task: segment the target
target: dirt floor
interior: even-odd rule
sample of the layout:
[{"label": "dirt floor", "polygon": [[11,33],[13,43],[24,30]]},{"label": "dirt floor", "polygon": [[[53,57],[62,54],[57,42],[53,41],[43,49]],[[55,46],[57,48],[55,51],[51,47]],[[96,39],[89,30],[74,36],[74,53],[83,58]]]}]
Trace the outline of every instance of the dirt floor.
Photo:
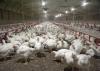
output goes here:
[{"label": "dirt floor", "polygon": [[[52,54],[48,52],[44,52],[41,57],[39,54],[37,56],[33,54],[32,58],[31,59],[28,64],[23,63],[23,60],[19,60],[19,61],[17,60],[21,57],[17,56],[12,57],[14,58],[9,59],[6,61],[0,61],[0,71],[72,71],[72,68],[68,67],[67,67],[66,63],[62,63],[58,61],[56,61],[53,55],[54,54]],[[74,69],[74,71],[78,71],[78,69]]]}]

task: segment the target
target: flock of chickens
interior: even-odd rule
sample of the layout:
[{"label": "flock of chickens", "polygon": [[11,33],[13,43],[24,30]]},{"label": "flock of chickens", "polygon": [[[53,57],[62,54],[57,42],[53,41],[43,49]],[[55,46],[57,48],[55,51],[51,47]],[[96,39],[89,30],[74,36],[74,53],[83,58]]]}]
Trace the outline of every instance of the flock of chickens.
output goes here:
[{"label": "flock of chickens", "polygon": [[100,50],[96,48],[96,46],[94,42],[90,42],[85,40],[82,36],[76,37],[74,33],[68,30],[64,30],[64,29],[57,26],[50,22],[45,22],[43,23],[42,23],[33,27],[27,28],[26,30],[22,31],[21,32],[16,34],[17,33],[13,33],[9,34],[7,38],[8,38],[7,42],[4,41],[6,40],[2,40],[2,42],[4,43],[0,44],[0,57],[6,59],[9,55],[10,57],[12,53],[13,54],[21,56],[25,59],[25,63],[27,63],[29,58],[30,58],[31,55],[34,55],[33,52],[36,52],[41,54],[42,51],[48,50],[48,52],[49,52],[54,55],[54,56],[57,60],[61,60],[61,62],[64,62],[65,61],[67,65],[71,66],[86,67],[84,66],[88,67],[90,64],[90,62],[93,56],[100,53]]}]

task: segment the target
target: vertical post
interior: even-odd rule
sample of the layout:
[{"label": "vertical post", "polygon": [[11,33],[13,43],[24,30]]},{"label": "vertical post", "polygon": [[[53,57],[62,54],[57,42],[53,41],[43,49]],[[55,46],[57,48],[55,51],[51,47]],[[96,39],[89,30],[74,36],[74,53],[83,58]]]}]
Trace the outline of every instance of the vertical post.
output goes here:
[{"label": "vertical post", "polygon": [[1,8],[1,18],[3,21],[4,17],[3,8],[2,10]]},{"label": "vertical post", "polygon": [[0,10],[0,18],[2,21],[3,17],[3,13],[1,8]]},{"label": "vertical post", "polygon": [[75,13],[76,12],[72,11],[73,15],[73,27],[75,23]]},{"label": "vertical post", "polygon": [[7,10],[7,15],[9,21],[10,18],[10,14],[9,10]]},{"label": "vertical post", "polygon": [[72,18],[73,24],[74,26],[74,12]]},{"label": "vertical post", "polygon": [[22,11],[21,9],[22,15],[22,22],[24,22],[24,17],[23,6],[23,0],[21,0],[21,7]]},{"label": "vertical post", "polygon": [[91,40],[91,36],[89,34],[89,41],[91,41],[90,38]]}]

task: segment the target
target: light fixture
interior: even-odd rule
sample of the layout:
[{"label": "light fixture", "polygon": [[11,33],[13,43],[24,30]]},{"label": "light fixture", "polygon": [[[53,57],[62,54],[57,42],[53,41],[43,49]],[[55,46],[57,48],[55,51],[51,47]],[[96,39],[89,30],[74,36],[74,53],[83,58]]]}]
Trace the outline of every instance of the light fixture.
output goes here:
[{"label": "light fixture", "polygon": [[46,14],[47,12],[47,10],[45,10],[42,12]]},{"label": "light fixture", "polygon": [[58,13],[55,17],[57,18],[62,16],[61,12],[59,15]]},{"label": "light fixture", "polygon": [[71,11],[75,11],[76,10],[73,6],[71,9]]},{"label": "light fixture", "polygon": [[46,1],[42,1],[42,6],[45,6],[46,5]]},{"label": "light fixture", "polygon": [[56,14],[55,18],[59,17],[57,16]]},{"label": "light fixture", "polygon": [[68,14],[70,12],[66,10],[65,13]]},{"label": "light fixture", "polygon": [[86,2],[86,1],[87,0],[83,1],[81,6],[85,7],[86,6],[90,3]]},{"label": "light fixture", "polygon": [[63,15],[62,14],[58,14],[59,17]]}]

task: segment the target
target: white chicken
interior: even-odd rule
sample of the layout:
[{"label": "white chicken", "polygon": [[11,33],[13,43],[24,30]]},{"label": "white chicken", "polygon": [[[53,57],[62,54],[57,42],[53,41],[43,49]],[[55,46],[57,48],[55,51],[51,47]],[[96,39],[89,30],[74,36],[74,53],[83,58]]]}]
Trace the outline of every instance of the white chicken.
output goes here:
[{"label": "white chicken", "polygon": [[35,49],[33,48],[29,48],[31,47],[26,46],[27,44],[26,42],[24,46],[24,44],[19,47],[17,51],[17,55],[18,54],[24,57],[25,61],[25,63],[29,62],[27,61],[30,56],[30,54],[31,56],[34,50],[35,52]]},{"label": "white chicken", "polygon": [[80,54],[76,56],[78,57],[77,58],[78,62],[77,60],[77,65],[79,68],[83,68],[84,70],[84,68],[89,69],[91,58],[91,56],[90,55]]},{"label": "white chicken", "polygon": [[51,52],[53,48],[54,49],[55,49],[57,45],[57,40],[55,39],[48,39],[44,42],[45,48],[46,48],[50,50]]},{"label": "white chicken", "polygon": [[14,52],[14,47],[13,49],[14,45],[15,44],[9,43],[4,43],[0,48],[0,56],[6,59],[6,57],[10,55],[10,54]]},{"label": "white chicken", "polygon": [[66,34],[65,39],[67,41],[70,43],[74,40],[75,40],[75,36],[70,34]]},{"label": "white chicken", "polygon": [[34,47],[37,40],[35,38],[31,38],[29,41],[29,45],[30,47]]},{"label": "white chicken", "polygon": [[55,55],[55,58],[62,61],[66,52],[70,51],[66,49],[61,49],[57,51],[55,51],[51,52]]},{"label": "white chicken", "polygon": [[68,65],[71,65],[73,62],[74,64],[74,62],[76,58],[77,53],[73,51],[66,49],[61,49],[57,51],[55,51],[51,52],[55,54],[55,58],[61,60],[61,61],[65,60]]},{"label": "white chicken", "polygon": [[77,39],[73,41],[71,47],[70,45],[70,50],[76,51],[76,52],[80,54],[83,48],[84,48],[83,43],[80,39]]},{"label": "white chicken", "polygon": [[41,50],[45,48],[44,47],[42,43],[38,41],[36,41],[35,44],[34,48],[37,50]]},{"label": "white chicken", "polygon": [[65,39],[65,34],[59,33],[58,36],[59,39]]},{"label": "white chicken", "polygon": [[86,51],[86,55],[87,54],[91,56],[94,56],[95,55],[95,51],[92,49],[90,49]]},{"label": "white chicken", "polygon": [[65,53],[64,58],[67,64],[69,65],[73,65],[75,62],[76,57],[77,53],[74,51],[69,50],[69,51]]},{"label": "white chicken", "polygon": [[57,47],[56,45],[57,49],[59,49],[63,48],[63,44],[61,40],[58,40],[57,43]]},{"label": "white chicken", "polygon": [[62,43],[63,41],[63,48],[68,49],[69,49],[69,45],[68,42],[67,42],[63,40]]}]

